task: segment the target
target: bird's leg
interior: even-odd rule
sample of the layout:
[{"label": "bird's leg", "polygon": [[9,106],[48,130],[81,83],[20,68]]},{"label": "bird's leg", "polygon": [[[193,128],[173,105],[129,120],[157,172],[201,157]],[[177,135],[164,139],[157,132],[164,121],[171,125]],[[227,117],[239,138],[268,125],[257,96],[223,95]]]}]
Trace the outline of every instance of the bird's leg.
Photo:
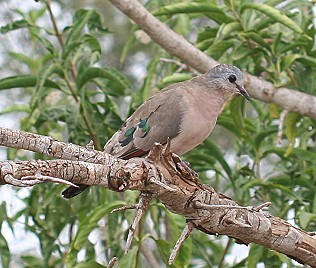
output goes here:
[{"label": "bird's leg", "polygon": [[187,225],[186,225],[176,243],[173,249],[168,261],[169,265],[171,265],[175,259],[178,254],[180,248],[184,242],[189,236],[193,230],[194,228],[194,224],[190,221],[188,221]]},{"label": "bird's leg", "polygon": [[136,209],[135,217],[134,218],[133,222],[130,227],[129,232],[126,243],[125,250],[125,254],[127,254],[130,247],[135,234],[136,229],[142,217],[146,211],[153,196],[152,194],[143,192],[140,195],[138,204],[136,205],[128,205],[114,210],[111,212],[122,211],[123,211],[127,209]]},{"label": "bird's leg", "polygon": [[187,161],[183,161],[178,157],[174,155],[173,158],[176,163],[177,167],[177,168],[181,173],[183,177],[184,178],[189,181],[194,181],[192,182],[198,183],[199,181],[199,177],[198,173],[197,173],[191,168],[191,164]]},{"label": "bird's leg", "polygon": [[93,140],[90,140],[88,144],[85,145],[85,148],[91,151],[95,149],[94,147],[94,143]]}]

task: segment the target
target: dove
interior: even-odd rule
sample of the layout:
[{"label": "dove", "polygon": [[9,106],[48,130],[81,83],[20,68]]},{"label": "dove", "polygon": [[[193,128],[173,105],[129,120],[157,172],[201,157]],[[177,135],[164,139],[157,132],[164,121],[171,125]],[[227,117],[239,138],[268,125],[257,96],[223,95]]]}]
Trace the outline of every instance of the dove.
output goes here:
[{"label": "dove", "polygon": [[[237,95],[243,95],[248,101],[250,97],[243,85],[243,75],[240,69],[236,66],[225,64],[219,64],[206,73],[197,76],[189,80],[170,85],[155,94],[145,102],[125,121],[121,127],[104,146],[104,152],[125,160],[135,157],[145,157],[149,152],[155,143],[165,144],[169,137],[171,144],[171,151],[178,155],[182,155],[191,150],[200,144],[209,136],[213,129],[225,103],[230,99]],[[87,185],[78,185],[79,187],[69,187],[61,194],[68,199],[77,195],[87,188]]]}]

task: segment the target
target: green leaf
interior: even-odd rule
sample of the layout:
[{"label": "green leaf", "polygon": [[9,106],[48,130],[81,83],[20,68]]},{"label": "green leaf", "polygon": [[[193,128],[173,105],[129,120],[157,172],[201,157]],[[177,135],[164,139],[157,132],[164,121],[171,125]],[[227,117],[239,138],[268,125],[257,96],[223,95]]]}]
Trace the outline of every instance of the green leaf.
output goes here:
[{"label": "green leaf", "polygon": [[312,57],[304,55],[303,55],[296,60],[298,61],[309,66],[316,68],[316,59]]},{"label": "green leaf", "polygon": [[226,114],[221,114],[218,119],[216,123],[224,127],[233,133],[238,136],[240,135],[240,130],[236,128],[236,126],[233,120],[230,115]]},{"label": "green leaf", "polygon": [[286,156],[290,153],[293,147],[295,142],[295,138],[297,137],[297,131],[296,124],[299,119],[299,115],[296,113],[288,113],[285,119],[284,124],[285,126],[284,133],[287,137],[290,143],[288,153],[287,151]]},{"label": "green leaf", "polygon": [[162,88],[168,86],[168,85],[176,83],[185,81],[192,78],[192,76],[191,74],[183,73],[176,73],[169,76],[164,77],[161,82],[163,83],[159,86],[162,87]]},{"label": "green leaf", "polygon": [[264,40],[261,35],[256,32],[252,31],[247,31],[249,32],[241,32],[240,35],[248,39],[250,39],[254,41],[260,45],[261,47],[265,48],[269,51],[270,51],[270,47]]},{"label": "green leaf", "polygon": [[217,33],[216,40],[220,40],[224,39],[224,38],[232,33],[236,34],[236,33],[240,31],[242,27],[241,26],[239,22],[231,22],[227,24],[222,24],[218,30]]},{"label": "green leaf", "polygon": [[0,111],[0,115],[6,114],[14,112],[25,112],[29,113],[31,111],[29,105],[17,104],[12,104],[14,105],[10,105],[10,106],[5,108]]},{"label": "green leaf", "polygon": [[119,267],[122,268],[127,268],[125,267],[133,268],[137,268],[137,259],[138,247],[134,246],[131,250],[129,250],[128,254],[123,256],[119,261]]},{"label": "green leaf", "polygon": [[153,11],[153,15],[157,16],[166,15],[170,15],[184,13],[202,13],[207,15],[212,19],[217,22],[223,22],[228,23],[233,21],[233,19],[227,16],[223,10],[216,5],[218,4],[212,3],[204,3],[192,2],[190,3],[180,3],[168,5]]},{"label": "green leaf", "polygon": [[21,19],[23,20],[18,20],[11,23],[5,25],[0,28],[0,33],[3,34],[7,33],[8,32],[23,28],[31,26],[25,19]]},{"label": "green leaf", "polygon": [[10,51],[9,54],[11,57],[17,60],[26,65],[32,70],[37,70],[41,63],[41,60],[36,58],[27,56],[22,53],[18,53],[13,51]]},{"label": "green leaf", "polygon": [[210,3],[202,3],[192,2],[190,3],[178,3],[165,6],[156,10],[152,12],[153,15],[158,16],[165,15],[169,15],[183,13],[195,13],[216,12],[222,12],[222,10],[221,9],[217,7],[217,5]]},{"label": "green leaf", "polygon": [[50,53],[54,55],[55,53],[57,56],[57,51],[54,46],[51,42],[51,41],[44,37],[40,35],[34,35],[38,40]]},{"label": "green leaf", "polygon": [[215,58],[214,59],[218,60],[229,48],[233,47],[234,43],[234,41],[232,40],[224,40],[219,42],[218,42],[211,45],[207,50],[208,55],[209,55]]},{"label": "green leaf", "polygon": [[48,93],[51,89],[52,88],[49,88],[45,87],[45,82],[48,78],[54,74],[56,74],[61,77],[64,75],[62,67],[57,63],[53,63],[48,66],[49,67],[45,66],[38,72],[36,87],[32,98],[30,106],[34,108],[37,103],[43,99]]},{"label": "green leaf", "polygon": [[96,14],[97,13],[93,10],[78,10],[74,16],[74,22],[69,33],[65,43],[63,51],[62,56],[64,59],[70,54],[72,49],[76,46],[75,45],[78,41],[80,35],[84,27],[88,24],[89,20],[93,19]]},{"label": "green leaf", "polygon": [[212,139],[208,139],[204,142],[210,153],[222,166],[226,173],[229,178],[233,177],[232,176],[232,172],[229,166],[224,157],[222,152],[219,148],[215,143],[210,140]]},{"label": "green leaf", "polygon": [[76,267],[73,268],[106,268],[106,266],[102,265],[95,261],[92,260],[87,262],[82,262],[74,266]]},{"label": "green leaf", "polygon": [[284,0],[267,0],[263,3],[270,6],[275,6],[281,3],[282,2],[284,2]]},{"label": "green leaf", "polygon": [[300,212],[298,216],[299,216],[299,218],[300,224],[303,229],[306,229],[307,228],[309,223],[312,221],[316,220],[316,214],[305,212]]},{"label": "green leaf", "polygon": [[[2,232],[0,232],[0,250],[1,262],[0,262],[3,266],[5,268],[10,268],[11,256],[8,244],[5,238],[2,234]],[[4,203],[2,203],[1,206],[1,213],[2,211],[6,214],[5,215],[1,215],[0,230],[4,219],[7,218],[6,212],[6,208]]]},{"label": "green leaf", "polygon": [[245,133],[244,122],[243,109],[242,109],[244,106],[244,102],[243,98],[235,98],[231,101],[230,106],[230,110],[231,116],[235,123],[236,127],[236,129],[240,131],[241,134]]},{"label": "green leaf", "polygon": [[264,248],[262,246],[254,244],[251,244],[247,260],[247,268],[255,268],[257,267],[257,263],[261,260],[263,254],[263,250]]},{"label": "green leaf", "polygon": [[284,56],[281,60],[281,66],[280,64],[281,71],[284,71],[288,69],[297,59],[301,57],[301,55],[297,54],[288,54]]},{"label": "green leaf", "polygon": [[[0,90],[15,88],[20,88],[32,87],[36,86],[37,82],[37,77],[29,75],[17,75],[19,76],[15,76],[7,77],[5,78],[0,80]],[[50,80],[45,80],[43,86],[58,89],[60,89],[58,84]]]},{"label": "green leaf", "polygon": [[263,181],[260,179],[253,179],[243,185],[243,190],[245,191],[247,190],[255,187],[258,186],[265,188],[272,192],[272,191],[276,191],[278,189],[285,193],[286,194],[298,200],[300,200],[299,196],[295,194],[291,188],[280,184],[274,183],[272,183],[268,181]]},{"label": "green leaf", "polygon": [[130,83],[129,82],[121,73],[112,68],[107,68],[89,67],[83,71],[83,73],[78,74],[77,82],[76,80],[78,90],[80,90],[86,83],[90,81],[98,78],[103,80],[106,79],[106,83],[102,83],[102,81],[100,80],[96,80],[103,84],[108,89],[106,89],[102,87],[101,89],[108,93],[108,94],[116,96],[122,95],[126,89],[130,87]]},{"label": "green leaf", "polygon": [[302,160],[311,162],[315,162],[316,160],[316,153],[311,151],[306,150],[299,148],[294,148],[292,152],[299,160]]},{"label": "green leaf", "polygon": [[4,268],[5,267],[10,267],[11,257],[11,256],[8,244],[3,235],[0,232],[0,248],[1,262]]},{"label": "green leaf", "polygon": [[110,204],[106,205],[102,205],[93,209],[91,213],[79,224],[77,233],[72,243],[71,248],[71,249],[80,250],[85,244],[88,238],[88,236],[94,228],[96,228],[98,225],[99,220],[114,209],[123,205],[125,205],[125,202],[121,201],[115,201]]},{"label": "green leaf", "polygon": [[241,14],[244,10],[249,9],[253,9],[263,13],[267,16],[282,24],[296,32],[302,34],[303,30],[293,21],[287,16],[279,10],[275,8],[265,4],[257,3],[247,3],[243,5],[241,9]]},{"label": "green leaf", "polygon": [[123,47],[122,52],[120,58],[120,63],[123,64],[128,54],[136,40],[136,36],[135,33],[138,29],[139,31],[139,26],[137,24],[133,24],[131,29],[130,32],[131,33],[128,38]]},{"label": "green leaf", "polygon": [[148,66],[147,69],[147,77],[145,78],[143,87],[139,93],[138,91],[135,95],[137,96],[133,98],[133,100],[132,107],[135,108],[139,106],[147,100],[153,94],[152,90],[152,86],[154,78],[157,76],[156,71],[156,67],[160,60],[158,56],[155,56],[151,61]]},{"label": "green leaf", "polygon": [[40,257],[30,256],[21,256],[22,262],[23,260],[24,267],[42,267],[43,263],[43,261]]}]

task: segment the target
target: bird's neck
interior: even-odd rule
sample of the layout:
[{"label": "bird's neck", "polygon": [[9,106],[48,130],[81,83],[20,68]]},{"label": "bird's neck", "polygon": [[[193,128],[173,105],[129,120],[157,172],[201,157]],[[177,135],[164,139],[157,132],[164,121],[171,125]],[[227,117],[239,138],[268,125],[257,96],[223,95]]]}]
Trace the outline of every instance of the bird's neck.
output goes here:
[{"label": "bird's neck", "polygon": [[204,89],[197,89],[194,93],[195,97],[194,98],[194,105],[201,114],[205,117],[212,118],[220,113],[226,104],[229,97],[224,94],[218,94],[218,92],[212,91],[208,89],[202,88]]}]

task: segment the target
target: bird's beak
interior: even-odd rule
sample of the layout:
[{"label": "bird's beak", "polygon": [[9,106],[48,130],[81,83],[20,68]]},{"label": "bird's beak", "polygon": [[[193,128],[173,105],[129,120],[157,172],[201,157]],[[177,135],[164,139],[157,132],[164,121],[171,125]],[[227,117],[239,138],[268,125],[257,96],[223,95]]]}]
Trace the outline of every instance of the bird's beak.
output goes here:
[{"label": "bird's beak", "polygon": [[237,83],[236,85],[240,95],[244,96],[247,100],[250,100],[250,96],[249,94],[243,86],[239,86]]}]

